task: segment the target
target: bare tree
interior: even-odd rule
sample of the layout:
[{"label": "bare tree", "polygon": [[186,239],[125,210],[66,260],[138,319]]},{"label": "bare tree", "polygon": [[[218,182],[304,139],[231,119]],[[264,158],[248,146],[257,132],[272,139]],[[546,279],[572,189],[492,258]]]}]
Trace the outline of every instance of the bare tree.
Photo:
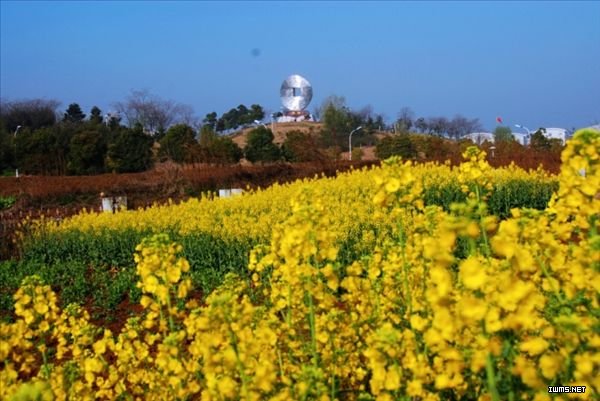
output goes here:
[{"label": "bare tree", "polygon": [[395,126],[395,131],[396,129],[400,132],[408,132],[413,126],[415,122],[414,119],[415,116],[413,111],[408,107],[403,107],[398,114],[398,117]]},{"label": "bare tree", "polygon": [[7,130],[13,133],[18,126],[27,127],[33,130],[43,127],[50,126],[56,123],[58,114],[57,109],[60,104],[57,100],[35,99],[29,99],[31,100],[11,101],[0,100],[0,116]]},{"label": "bare tree", "polygon": [[373,120],[374,112],[373,113],[373,108],[370,104],[363,107],[355,113],[362,121],[368,121],[369,119]]},{"label": "bare tree", "polygon": [[323,100],[319,109],[315,111],[315,114],[320,116],[320,119],[324,117],[326,109],[332,107],[335,109],[346,109],[346,101],[344,97],[335,95],[331,95]]},{"label": "bare tree", "polygon": [[428,130],[429,129],[429,134],[433,133],[439,136],[442,136],[448,132],[448,121],[446,117],[431,117],[427,119]]},{"label": "bare tree", "polygon": [[458,113],[452,120],[448,122],[447,127],[447,132],[449,136],[455,139],[458,139],[470,133],[478,131],[482,129],[479,119],[468,119]]},{"label": "bare tree", "polygon": [[144,131],[153,135],[158,132],[167,130],[172,125],[178,123],[184,123],[194,127],[198,122],[194,115],[191,106],[178,103],[171,100],[164,100],[152,94],[147,90],[133,90],[124,102],[116,102],[113,106],[119,113],[125,117],[127,124],[131,127],[138,123],[142,125]]},{"label": "bare tree", "polygon": [[416,119],[414,123],[415,127],[418,131],[423,133],[427,131],[428,127],[428,125],[426,120],[424,117],[420,117]]}]

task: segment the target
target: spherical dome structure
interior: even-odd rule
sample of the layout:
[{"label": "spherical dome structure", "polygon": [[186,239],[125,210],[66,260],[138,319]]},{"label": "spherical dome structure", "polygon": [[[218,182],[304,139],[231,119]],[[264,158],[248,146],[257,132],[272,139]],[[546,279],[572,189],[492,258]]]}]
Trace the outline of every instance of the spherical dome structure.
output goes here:
[{"label": "spherical dome structure", "polygon": [[299,75],[294,74],[284,80],[281,86],[280,95],[283,106],[288,110],[297,112],[302,111],[308,106],[312,98],[313,93],[311,84],[307,79]]}]

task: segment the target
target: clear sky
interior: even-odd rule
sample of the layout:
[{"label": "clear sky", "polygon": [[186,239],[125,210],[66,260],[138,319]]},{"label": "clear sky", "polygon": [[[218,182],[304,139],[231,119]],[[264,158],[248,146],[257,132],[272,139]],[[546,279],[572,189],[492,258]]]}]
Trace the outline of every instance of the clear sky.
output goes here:
[{"label": "clear sky", "polygon": [[86,113],[96,104],[106,113],[114,102],[124,100],[132,89],[146,89],[159,97],[191,105],[199,118],[214,110],[220,115],[236,105],[258,103],[271,112],[280,110],[279,89],[283,80],[293,72],[303,75],[313,84],[314,96],[308,110],[312,111],[329,95],[344,96],[350,108],[359,109],[369,104],[391,122],[403,106],[410,107],[417,116],[453,116],[458,113],[470,118],[479,118],[486,130],[493,130],[498,115],[508,124],[519,123],[529,127],[581,127],[600,122],[600,1],[469,2],[276,2],[162,2],[156,1],[116,2],[1,1],[0,96],[7,101],[40,97],[60,100],[62,109],[77,101]]}]

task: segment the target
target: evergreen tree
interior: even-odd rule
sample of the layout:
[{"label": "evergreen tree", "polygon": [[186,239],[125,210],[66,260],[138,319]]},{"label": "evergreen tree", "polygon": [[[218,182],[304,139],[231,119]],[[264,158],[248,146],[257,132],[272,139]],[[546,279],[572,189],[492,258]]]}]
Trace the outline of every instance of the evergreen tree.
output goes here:
[{"label": "evergreen tree", "polygon": [[183,163],[186,158],[186,150],[197,143],[195,139],[195,132],[192,127],[185,124],[180,124],[173,126],[168,130],[160,141],[160,150],[159,155],[170,159],[179,163]]},{"label": "evergreen tree", "polygon": [[14,168],[14,152],[15,150],[14,135],[9,132],[5,127],[4,124],[0,123],[0,174],[6,170]]},{"label": "evergreen tree", "polygon": [[97,106],[93,106],[90,112],[90,121],[95,124],[100,124],[103,122],[103,118],[101,112],[101,111]]},{"label": "evergreen tree", "polygon": [[218,138],[218,136],[215,131],[214,127],[207,123],[207,124],[203,125],[200,131],[200,136],[199,141],[200,145],[206,147],[210,146],[211,143]]},{"label": "evergreen tree", "polygon": [[273,142],[274,136],[270,129],[265,128],[264,126],[261,126],[249,132],[248,137],[247,144],[244,150],[246,159],[254,163],[258,161],[263,162],[275,161],[281,159],[281,154],[280,150]]},{"label": "evergreen tree", "polygon": [[67,122],[71,122],[75,123],[84,120],[86,115],[83,113],[80,107],[77,103],[71,103],[64,114],[63,121]]},{"label": "evergreen tree", "polygon": [[408,159],[416,157],[417,151],[408,134],[403,133],[397,135],[383,138],[377,145],[375,151],[376,155],[379,159],[383,160],[395,155],[400,156],[403,158]]},{"label": "evergreen tree", "polygon": [[86,175],[102,173],[104,170],[104,161],[106,153],[106,143],[101,132],[97,131],[83,131],[76,134],[71,138],[67,166],[69,173],[79,175],[86,174]]},{"label": "evergreen tree", "polygon": [[152,138],[145,134],[142,124],[136,124],[133,129],[122,128],[112,141],[108,146],[106,165],[108,169],[118,173],[137,172],[144,171],[152,166],[152,153],[151,149],[153,144]]},{"label": "evergreen tree", "polygon": [[512,134],[510,127],[506,126],[500,126],[496,127],[493,134],[494,136],[494,141],[497,142],[509,142],[514,140],[514,136]]},{"label": "evergreen tree", "polygon": [[234,142],[230,138],[224,137],[218,137],[209,144],[208,151],[211,159],[210,161],[221,164],[228,163],[235,163],[239,162],[243,155],[242,149]]}]

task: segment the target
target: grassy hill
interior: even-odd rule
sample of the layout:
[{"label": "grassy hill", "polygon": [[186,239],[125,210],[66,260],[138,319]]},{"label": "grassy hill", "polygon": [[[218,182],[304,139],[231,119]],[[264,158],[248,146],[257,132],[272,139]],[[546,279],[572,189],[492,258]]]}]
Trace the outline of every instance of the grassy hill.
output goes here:
[{"label": "grassy hill", "polygon": [[[308,133],[312,132],[314,135],[318,135],[323,125],[321,122],[311,122],[306,121],[302,122],[276,123],[273,124],[274,143],[279,144],[284,142],[288,132],[293,131],[300,131]],[[249,132],[257,127],[252,126],[232,134],[230,135],[231,139],[242,148],[246,145],[246,138]],[[271,124],[264,124],[269,128],[271,128]]]},{"label": "grassy hill", "polygon": [[[274,143],[281,145],[285,140],[287,133],[293,131],[300,131],[313,134],[313,135],[318,136],[323,126],[323,124],[319,122],[311,122],[306,121],[302,122],[295,122],[277,123],[273,124]],[[249,132],[256,127],[250,127],[229,135],[231,139],[242,148],[246,145],[246,139]],[[375,152],[374,146],[370,146],[366,147],[363,147],[363,160],[377,160],[374,150]],[[375,133],[376,137],[380,138],[390,134],[384,133]],[[344,160],[347,159],[348,155],[347,151],[342,153],[340,157]],[[264,124],[268,127],[271,128],[271,124]]]}]

